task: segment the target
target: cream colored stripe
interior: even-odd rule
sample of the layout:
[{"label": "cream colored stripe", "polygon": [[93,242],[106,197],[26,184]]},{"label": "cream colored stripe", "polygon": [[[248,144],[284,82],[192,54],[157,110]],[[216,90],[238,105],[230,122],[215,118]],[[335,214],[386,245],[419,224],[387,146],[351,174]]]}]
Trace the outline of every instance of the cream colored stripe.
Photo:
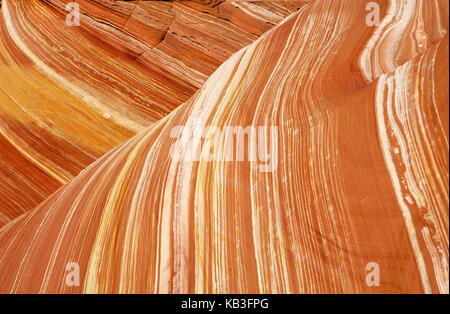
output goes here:
[{"label": "cream colored stripe", "polygon": [[[416,260],[425,293],[430,294],[432,292],[423,255],[422,254],[418,239],[417,234],[412,216],[408,206],[405,202],[398,174],[394,163],[385,119],[384,106],[386,99],[387,101],[386,107],[393,106],[392,100],[394,91],[394,78],[390,77],[386,75],[382,75],[379,79],[377,86],[376,96],[375,101],[377,122],[381,146],[386,166],[388,170],[393,187],[394,192],[397,198],[397,202],[404,217],[405,225]],[[406,84],[401,81],[396,84]],[[387,87],[387,100],[386,97],[386,85]]]}]

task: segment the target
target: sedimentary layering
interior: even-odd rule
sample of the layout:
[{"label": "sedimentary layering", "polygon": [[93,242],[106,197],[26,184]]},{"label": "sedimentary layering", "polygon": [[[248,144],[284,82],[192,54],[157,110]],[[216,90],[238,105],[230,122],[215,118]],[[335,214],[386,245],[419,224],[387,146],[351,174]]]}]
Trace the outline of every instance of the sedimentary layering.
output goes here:
[{"label": "sedimentary layering", "polygon": [[103,154],[127,140],[139,131],[162,118],[194,94],[212,72],[234,52],[249,44],[292,12],[305,5],[308,1],[296,1],[277,4],[263,3],[173,3],[154,1],[129,2],[117,1],[77,1],[80,9],[80,27],[69,27],[66,23],[66,1],[4,0],[0,23],[0,226],[37,205]]},{"label": "sedimentary layering", "polygon": [[[449,293],[449,229],[448,12],[448,1],[383,1],[380,5],[381,20],[378,26],[366,25],[366,1],[318,0],[308,4],[223,63],[191,98],[172,112],[96,161],[73,180],[37,207],[0,229],[0,292],[83,293],[351,293]],[[228,126],[276,127],[276,137],[261,138],[244,152],[250,156],[259,147],[270,149],[269,168],[261,168],[262,161],[220,161],[231,151],[214,133]],[[174,157],[175,131],[179,125],[191,129],[193,139],[198,128],[212,126],[201,141],[190,142],[204,157],[199,161]],[[66,285],[66,266],[77,262],[81,272],[80,286]],[[373,287],[367,279],[366,265],[379,265],[381,281]],[[187,145],[177,152],[183,157],[193,149]]]}]

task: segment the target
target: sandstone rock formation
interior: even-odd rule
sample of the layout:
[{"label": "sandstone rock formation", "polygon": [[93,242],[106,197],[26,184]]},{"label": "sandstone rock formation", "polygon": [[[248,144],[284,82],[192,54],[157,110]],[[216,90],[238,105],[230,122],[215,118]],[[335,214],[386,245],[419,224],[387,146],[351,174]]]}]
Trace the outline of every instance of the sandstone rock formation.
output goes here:
[{"label": "sandstone rock formation", "polygon": [[[99,159],[37,207],[0,229],[0,292],[89,293],[449,293],[449,215],[448,6],[448,1],[409,1],[393,0],[380,3],[381,20],[379,25],[367,26],[366,0],[316,0],[307,4],[247,46],[235,53],[214,72],[197,92],[179,107]],[[228,126],[276,126],[277,150],[270,160],[271,171],[261,171],[261,162],[221,161],[229,152],[223,141],[216,141],[213,129],[209,129],[203,141],[193,143],[205,157],[199,161],[173,159],[174,130],[179,126],[191,128],[211,126],[221,130]],[[80,287],[70,287],[65,284],[66,264],[79,263],[82,275]],[[366,266],[374,263],[380,266],[380,283],[374,287],[366,283]],[[11,13],[18,1],[6,0],[3,4],[3,17],[12,16],[11,25],[17,25],[22,15]],[[126,62],[115,67],[119,82],[126,81]],[[11,70],[22,71],[29,61],[24,57]],[[272,141],[264,137],[256,144],[273,148]],[[41,75],[38,81],[51,86],[52,79]],[[105,62],[120,62],[112,52]],[[128,93],[130,110],[134,109],[131,89]],[[185,157],[190,152],[184,145],[179,153]],[[56,94],[49,88],[43,95]],[[254,146],[244,152],[250,156]]]},{"label": "sandstone rock formation", "polygon": [[66,25],[66,1],[21,0],[5,2],[0,21],[0,184],[0,226],[39,204],[99,157],[131,137],[145,127],[162,118],[190,97],[214,70],[233,53],[253,41],[308,1],[296,1],[285,4],[215,3],[171,3],[156,1],[129,2],[117,1],[77,1],[81,14],[79,28]]}]

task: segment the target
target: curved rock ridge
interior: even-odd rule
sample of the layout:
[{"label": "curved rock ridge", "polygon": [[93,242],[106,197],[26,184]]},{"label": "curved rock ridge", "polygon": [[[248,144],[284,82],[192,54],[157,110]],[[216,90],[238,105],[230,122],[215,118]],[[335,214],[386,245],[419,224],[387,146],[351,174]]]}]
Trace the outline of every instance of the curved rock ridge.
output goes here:
[{"label": "curved rock ridge", "polygon": [[216,67],[233,53],[253,41],[307,1],[297,1],[283,5],[221,3],[217,5],[202,3],[188,3],[101,1],[77,1],[81,12],[79,28],[66,25],[66,1],[10,0],[3,2],[0,23],[0,193],[0,226],[39,204],[99,157],[166,115],[194,94]]},{"label": "curved rock ridge", "polygon": [[[390,14],[407,2],[393,0],[380,5],[383,19],[378,26],[366,26],[366,1],[318,0],[306,6],[244,49],[239,50],[220,66],[197,93],[174,111],[96,161],[71,182],[33,210],[0,229],[0,292],[79,293],[448,293],[449,206],[448,35],[448,1],[411,1],[416,5],[403,7],[396,19]],[[226,161],[230,153],[227,142],[218,136],[227,126],[275,128],[275,136],[258,138],[244,153],[249,156],[261,147],[273,153],[268,159]],[[67,265],[78,263],[81,273],[80,287],[66,285]],[[179,126],[188,128],[188,145],[175,145]],[[380,268],[380,282],[374,283],[368,272],[375,264]],[[426,48],[404,53],[414,44],[426,46]],[[414,35],[418,28],[425,31],[427,40]],[[190,159],[195,151],[202,153],[200,161]],[[385,34],[398,34],[390,41],[383,39]],[[386,27],[393,19],[399,22]]]}]

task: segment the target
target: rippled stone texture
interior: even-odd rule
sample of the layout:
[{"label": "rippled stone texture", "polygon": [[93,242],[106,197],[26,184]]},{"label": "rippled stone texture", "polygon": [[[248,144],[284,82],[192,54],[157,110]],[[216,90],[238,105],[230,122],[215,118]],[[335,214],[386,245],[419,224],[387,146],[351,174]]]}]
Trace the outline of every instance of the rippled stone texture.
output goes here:
[{"label": "rippled stone texture", "polygon": [[[386,1],[381,5],[382,23],[372,28],[366,25],[366,1],[332,1],[318,0],[310,3],[244,49],[237,52],[218,68],[198,92],[176,110],[108,153],[35,209],[0,229],[0,292],[123,293],[225,293],[334,293],[448,293],[448,242],[449,236],[448,169],[448,1]],[[198,121],[221,128],[225,126],[278,126],[279,145],[276,171],[265,173],[249,162],[175,162],[170,155],[173,127],[194,125]],[[65,286],[66,265],[70,262],[79,263],[82,274],[81,287]],[[380,287],[366,285],[367,263],[378,263],[381,269]]]},{"label": "rippled stone texture", "polygon": [[67,27],[65,6],[69,1],[10,0],[4,3],[0,20],[0,191],[0,226],[39,204],[99,157],[166,115],[194,94],[212,72],[233,53],[253,41],[307,1],[297,1],[276,5],[226,2],[217,4],[200,2],[172,3],[156,1],[127,2],[119,1],[77,1],[81,10],[80,27]]}]

